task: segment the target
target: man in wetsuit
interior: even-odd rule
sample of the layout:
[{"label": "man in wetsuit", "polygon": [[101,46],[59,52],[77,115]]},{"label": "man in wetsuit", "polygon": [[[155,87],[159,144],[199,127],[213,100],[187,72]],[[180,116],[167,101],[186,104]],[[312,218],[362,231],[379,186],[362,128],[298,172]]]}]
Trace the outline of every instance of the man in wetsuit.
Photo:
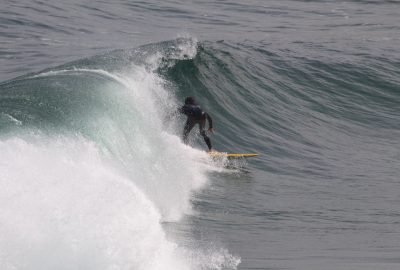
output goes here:
[{"label": "man in wetsuit", "polygon": [[206,143],[210,152],[212,149],[211,142],[204,129],[205,128],[206,120],[208,120],[209,127],[208,131],[212,133],[214,132],[212,125],[212,119],[207,113],[202,110],[200,106],[196,104],[193,97],[187,97],[185,100],[185,105],[180,108],[179,112],[186,115],[188,117],[183,131],[183,140],[186,145],[188,142],[188,134],[197,123],[199,126],[200,133]]}]

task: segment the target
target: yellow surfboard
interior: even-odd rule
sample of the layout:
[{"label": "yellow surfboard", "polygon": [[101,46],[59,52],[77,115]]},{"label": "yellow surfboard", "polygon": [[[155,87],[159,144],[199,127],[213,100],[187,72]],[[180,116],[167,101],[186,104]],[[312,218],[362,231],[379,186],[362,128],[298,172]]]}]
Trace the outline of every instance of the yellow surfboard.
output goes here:
[{"label": "yellow surfboard", "polygon": [[227,153],[212,151],[213,152],[208,152],[209,156],[213,158],[221,158],[226,157],[229,159],[247,158],[254,157],[258,156],[260,154],[252,153]]}]

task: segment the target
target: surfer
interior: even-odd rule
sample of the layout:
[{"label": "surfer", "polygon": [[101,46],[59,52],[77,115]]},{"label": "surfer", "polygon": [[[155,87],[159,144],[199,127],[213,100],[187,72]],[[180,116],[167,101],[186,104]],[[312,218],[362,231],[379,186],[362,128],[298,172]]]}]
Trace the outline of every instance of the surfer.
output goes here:
[{"label": "surfer", "polygon": [[185,100],[185,104],[178,110],[182,114],[186,114],[187,118],[183,132],[183,140],[186,145],[188,142],[188,134],[197,123],[199,126],[200,133],[204,140],[207,145],[210,152],[212,151],[212,147],[210,139],[207,135],[204,129],[206,124],[206,119],[209,125],[208,132],[213,133],[214,131],[212,124],[212,119],[207,113],[203,111],[199,105],[197,105],[193,97],[187,97]]}]

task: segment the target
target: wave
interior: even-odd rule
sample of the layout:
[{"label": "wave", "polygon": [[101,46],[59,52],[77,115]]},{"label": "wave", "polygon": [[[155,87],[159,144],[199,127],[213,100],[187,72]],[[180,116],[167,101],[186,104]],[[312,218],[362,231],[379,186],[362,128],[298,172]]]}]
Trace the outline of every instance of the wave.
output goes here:
[{"label": "wave", "polygon": [[[0,200],[4,210],[0,215],[0,258],[2,269],[235,269],[241,260],[224,250],[182,246],[172,239],[168,240],[162,224],[166,221],[178,222],[185,214],[192,214],[190,199],[193,193],[208,183],[207,172],[219,169],[210,164],[198,161],[207,159],[205,153],[182,143],[179,137],[179,125],[176,120],[166,121],[163,117],[178,107],[173,87],[155,71],[167,62],[181,57],[185,59],[196,54],[197,42],[190,39],[179,39],[165,44],[141,48],[126,52],[117,51],[104,56],[98,56],[21,77],[2,83],[0,99],[2,114],[0,118],[1,186]],[[121,54],[130,56],[120,59]]]}]

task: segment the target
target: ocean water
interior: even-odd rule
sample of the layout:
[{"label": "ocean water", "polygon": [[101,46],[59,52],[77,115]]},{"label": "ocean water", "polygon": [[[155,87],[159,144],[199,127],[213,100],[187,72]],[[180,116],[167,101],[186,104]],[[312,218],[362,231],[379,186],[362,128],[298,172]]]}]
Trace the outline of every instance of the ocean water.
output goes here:
[{"label": "ocean water", "polygon": [[[0,270],[106,270],[191,269],[398,270],[400,264],[400,1],[214,1],[13,1],[0,1]],[[210,136],[215,150],[227,152],[257,152],[260,157],[239,161],[210,160],[204,151],[206,147],[196,130],[192,131],[189,145],[182,144],[181,135],[185,119],[173,113],[191,94],[213,118],[216,133]]]}]

